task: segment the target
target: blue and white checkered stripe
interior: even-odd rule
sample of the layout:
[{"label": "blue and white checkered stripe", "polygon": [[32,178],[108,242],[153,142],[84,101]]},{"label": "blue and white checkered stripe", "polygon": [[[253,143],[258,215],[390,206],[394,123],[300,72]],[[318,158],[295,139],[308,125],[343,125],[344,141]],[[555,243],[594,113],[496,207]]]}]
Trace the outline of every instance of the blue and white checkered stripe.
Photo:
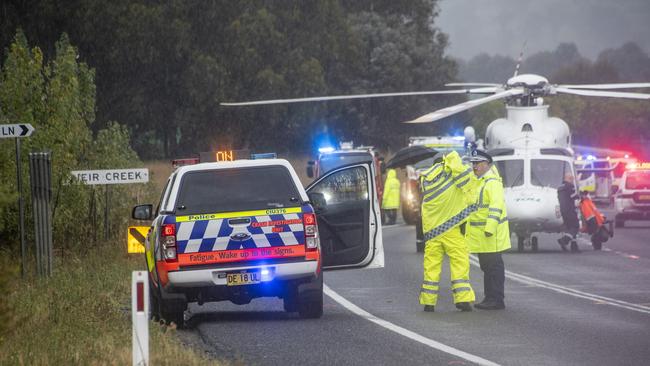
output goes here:
[{"label": "blue and white checkered stripe", "polygon": [[[258,248],[297,245],[304,243],[304,228],[302,223],[286,225],[253,227],[252,223],[286,220],[301,220],[303,214],[277,214],[277,215],[250,216],[251,222],[249,226],[229,225],[229,218],[221,219],[184,222],[177,223],[177,245],[179,253],[190,253],[226,250]],[[249,239],[242,241],[232,240],[230,236],[241,233],[250,235]],[[282,227],[283,231],[275,233],[271,230],[275,227]]]}]

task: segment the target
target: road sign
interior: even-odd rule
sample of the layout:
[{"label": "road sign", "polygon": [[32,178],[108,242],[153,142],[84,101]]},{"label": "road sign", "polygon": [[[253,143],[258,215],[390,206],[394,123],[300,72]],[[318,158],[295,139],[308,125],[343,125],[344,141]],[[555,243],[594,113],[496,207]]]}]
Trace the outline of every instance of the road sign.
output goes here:
[{"label": "road sign", "polygon": [[149,226],[131,226],[128,228],[127,241],[128,253],[144,253],[145,249],[144,244],[146,236],[149,230]]},{"label": "road sign", "polygon": [[0,125],[0,138],[11,138],[24,137],[28,137],[35,131],[34,127],[30,124],[27,123],[23,124],[6,124]]},{"label": "road sign", "polygon": [[148,169],[143,168],[141,169],[120,169],[98,170],[72,171],[71,173],[78,181],[88,185],[126,184],[135,183],[145,183],[149,181],[149,174]]}]

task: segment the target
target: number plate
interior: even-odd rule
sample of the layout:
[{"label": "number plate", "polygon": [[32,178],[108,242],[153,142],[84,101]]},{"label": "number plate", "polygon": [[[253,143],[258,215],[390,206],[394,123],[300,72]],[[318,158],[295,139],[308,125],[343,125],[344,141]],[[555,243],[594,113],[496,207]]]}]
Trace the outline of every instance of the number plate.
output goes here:
[{"label": "number plate", "polygon": [[248,272],[244,273],[231,273],[227,274],[227,286],[235,286],[252,284],[256,284],[261,282],[261,276],[259,272]]}]

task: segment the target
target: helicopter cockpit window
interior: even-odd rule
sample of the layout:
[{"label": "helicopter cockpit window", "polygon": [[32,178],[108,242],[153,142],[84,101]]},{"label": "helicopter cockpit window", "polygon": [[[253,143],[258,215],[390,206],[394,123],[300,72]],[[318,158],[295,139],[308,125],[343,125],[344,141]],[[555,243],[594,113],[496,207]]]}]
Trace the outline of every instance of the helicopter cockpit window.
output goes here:
[{"label": "helicopter cockpit window", "polygon": [[496,166],[502,179],[504,187],[512,187],[519,186],[523,185],[524,181],[524,162],[520,159],[515,160],[507,160],[495,161]]},{"label": "helicopter cockpit window", "polygon": [[537,186],[550,187],[555,188],[559,187],[562,183],[566,174],[573,174],[569,163],[561,160],[543,159],[533,159],[531,162],[531,184]]}]

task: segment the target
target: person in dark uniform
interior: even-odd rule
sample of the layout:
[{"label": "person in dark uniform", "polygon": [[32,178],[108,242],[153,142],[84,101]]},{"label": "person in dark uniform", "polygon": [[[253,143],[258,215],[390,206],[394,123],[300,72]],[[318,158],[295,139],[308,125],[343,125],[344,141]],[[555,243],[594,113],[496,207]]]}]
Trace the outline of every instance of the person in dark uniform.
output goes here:
[{"label": "person in dark uniform", "polygon": [[560,206],[560,210],[563,221],[565,232],[562,238],[558,239],[558,242],[562,248],[563,251],[567,251],[567,245],[570,243],[571,252],[579,252],[579,250],[576,239],[579,228],[579,221],[576,208],[575,201],[578,197],[575,190],[574,179],[573,175],[566,173],[563,183],[558,189],[558,198]]}]

